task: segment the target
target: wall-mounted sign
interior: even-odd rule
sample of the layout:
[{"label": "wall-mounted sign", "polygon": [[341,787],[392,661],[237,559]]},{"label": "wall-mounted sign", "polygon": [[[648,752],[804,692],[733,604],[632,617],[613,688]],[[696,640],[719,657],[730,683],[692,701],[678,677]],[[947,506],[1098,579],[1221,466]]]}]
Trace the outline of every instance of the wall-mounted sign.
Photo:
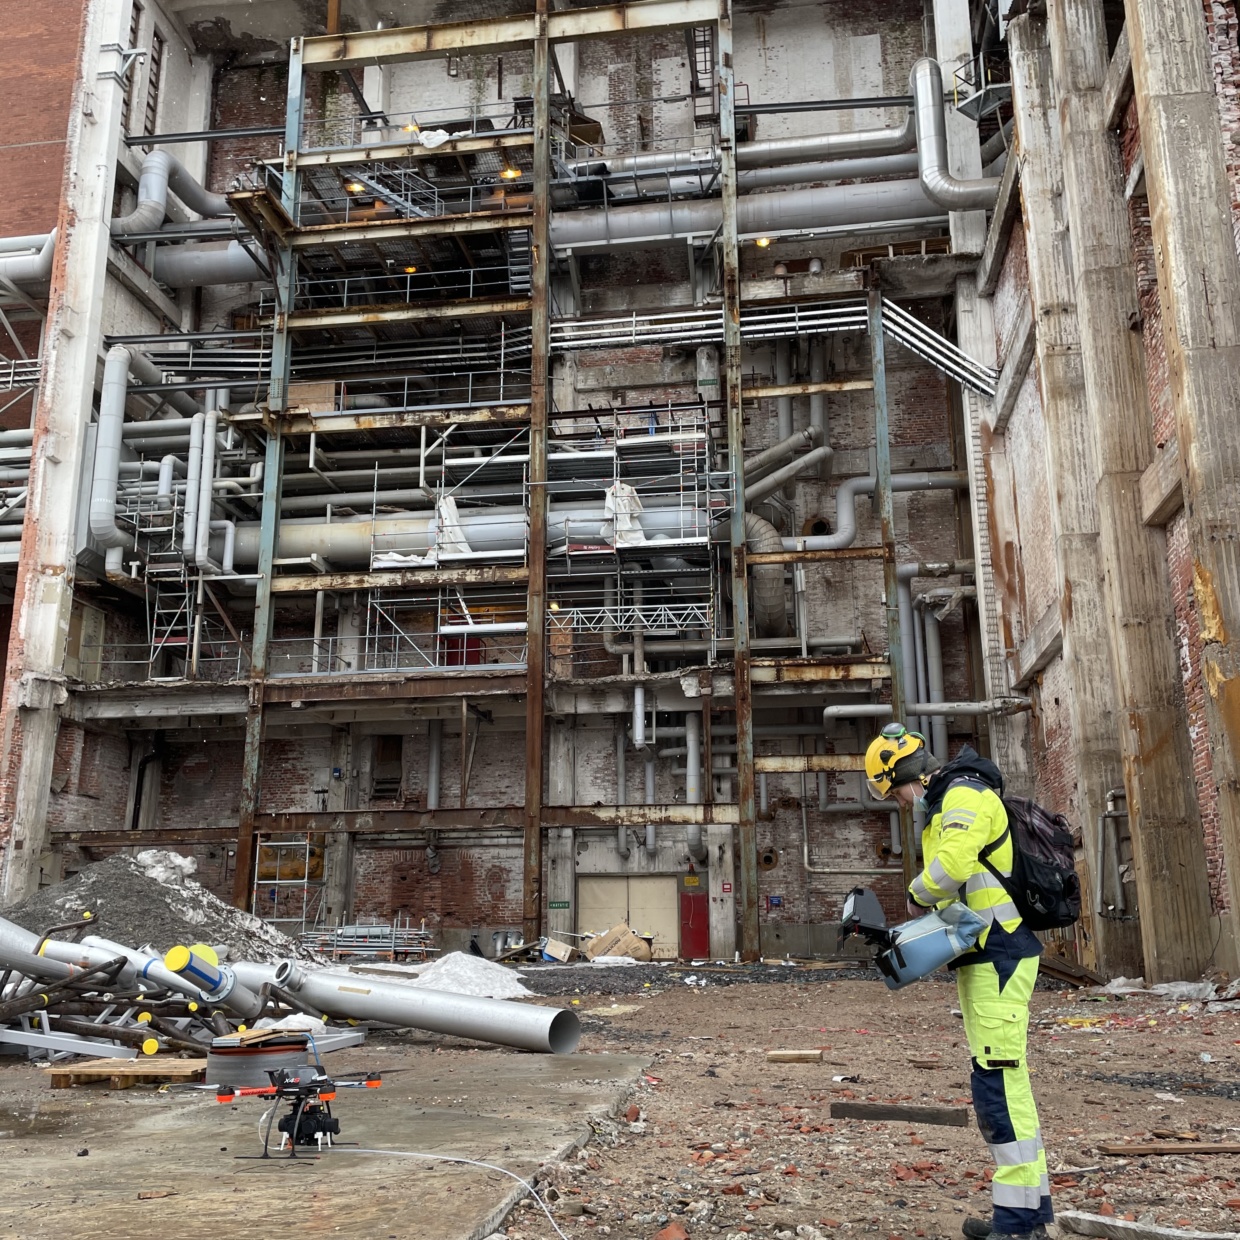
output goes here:
[{"label": "wall-mounted sign", "polygon": [[767,897],[767,904],[768,908],[778,908],[782,907],[782,895],[771,895]]},{"label": "wall-mounted sign", "polygon": [[721,885],[721,891],[725,894],[730,894],[733,890],[733,886],[731,882],[723,882]]},{"label": "wall-mounted sign", "polygon": [[568,910],[570,907],[570,901],[549,901],[548,906],[549,910]]},{"label": "wall-mounted sign", "polygon": [[696,887],[700,886],[700,877],[696,874],[690,874],[683,876],[683,883],[685,887]]}]

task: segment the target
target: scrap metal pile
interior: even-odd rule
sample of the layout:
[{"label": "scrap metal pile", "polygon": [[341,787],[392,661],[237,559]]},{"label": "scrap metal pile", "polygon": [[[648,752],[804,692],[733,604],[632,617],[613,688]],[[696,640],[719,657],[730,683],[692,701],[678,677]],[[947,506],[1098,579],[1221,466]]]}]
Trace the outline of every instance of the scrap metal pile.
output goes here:
[{"label": "scrap metal pile", "polygon": [[[152,852],[135,858],[112,858],[77,877],[10,912],[28,924],[52,908],[65,923],[39,931],[0,917],[0,1043],[45,1058],[79,1055],[131,1058],[164,1050],[207,1055],[218,1040],[232,1038],[238,1030],[273,1024],[313,1028],[319,1052],[361,1040],[358,1024],[407,1027],[546,1053],[571,1054],[580,1039],[580,1022],[572,1011],[455,993],[324,969],[311,960],[294,959],[295,945],[249,915],[228,907],[188,877],[187,859]],[[96,933],[102,924],[118,924],[164,944],[135,948]],[[74,901],[85,885],[93,885],[101,918]],[[184,934],[192,928],[212,942],[166,942],[168,933]],[[234,959],[239,949],[262,952],[266,959]],[[129,883],[129,900],[118,901],[115,893]],[[337,1031],[318,1024],[341,1021]]]}]

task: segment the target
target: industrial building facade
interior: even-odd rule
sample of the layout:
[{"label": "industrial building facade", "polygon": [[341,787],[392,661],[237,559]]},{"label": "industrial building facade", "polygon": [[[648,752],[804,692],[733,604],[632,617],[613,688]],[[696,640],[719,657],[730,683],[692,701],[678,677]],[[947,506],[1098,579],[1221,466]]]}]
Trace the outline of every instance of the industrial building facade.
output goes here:
[{"label": "industrial building facade", "polygon": [[866,741],[892,714],[923,730],[940,759],[971,743],[1000,764],[1010,787],[1066,814],[1079,830],[1085,915],[1062,949],[1101,969],[1163,979],[1237,966],[1240,866],[1240,437],[1233,388],[1240,366],[1240,50],[1231,0],[642,1],[606,6],[522,0],[229,3],[52,0],[10,22],[0,205],[0,630],[7,641],[0,715],[0,902],[11,902],[117,848],[165,846],[196,856],[204,883],[292,929],[372,918],[423,920],[447,948],[634,925],[653,932],[656,956],[828,952],[846,892],[872,885],[895,912],[916,857],[919,823],[869,799],[861,763]]}]

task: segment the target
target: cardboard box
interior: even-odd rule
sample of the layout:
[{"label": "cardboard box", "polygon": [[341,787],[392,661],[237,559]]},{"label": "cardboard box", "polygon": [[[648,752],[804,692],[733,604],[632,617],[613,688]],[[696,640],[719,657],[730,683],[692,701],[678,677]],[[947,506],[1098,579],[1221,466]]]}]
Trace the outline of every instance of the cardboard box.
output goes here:
[{"label": "cardboard box", "polygon": [[650,944],[632,931],[626,923],[620,923],[609,931],[590,940],[585,949],[586,959],[592,960],[600,956],[626,956],[643,962],[652,960]]},{"label": "cardboard box", "polygon": [[560,941],[548,938],[542,950],[543,958],[564,962],[569,962],[577,952],[575,948]]}]

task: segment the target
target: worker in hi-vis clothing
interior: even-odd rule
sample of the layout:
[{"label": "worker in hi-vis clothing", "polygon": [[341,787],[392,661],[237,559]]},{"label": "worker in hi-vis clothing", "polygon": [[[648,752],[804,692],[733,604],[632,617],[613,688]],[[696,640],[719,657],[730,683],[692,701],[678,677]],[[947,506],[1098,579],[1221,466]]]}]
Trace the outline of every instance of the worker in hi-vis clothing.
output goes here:
[{"label": "worker in hi-vis clothing", "polygon": [[972,1061],[972,1094],[978,1125],[996,1164],[992,1186],[993,1219],[966,1219],[962,1231],[973,1240],[1044,1240],[1046,1224],[1053,1220],[1045,1153],[1027,1065],[1029,1006],[1042,945],[1024,923],[1008,892],[979,860],[979,851],[999,842],[986,858],[1000,874],[1011,876],[1013,848],[1002,798],[1003,779],[998,767],[966,746],[952,762],[942,766],[929,752],[925,738],[897,723],[888,725],[867,749],[865,764],[870,789],[879,798],[922,809],[927,820],[922,837],[924,868],[908,889],[907,915],[919,918],[929,910],[960,899],[988,922],[976,946],[952,962]]}]

